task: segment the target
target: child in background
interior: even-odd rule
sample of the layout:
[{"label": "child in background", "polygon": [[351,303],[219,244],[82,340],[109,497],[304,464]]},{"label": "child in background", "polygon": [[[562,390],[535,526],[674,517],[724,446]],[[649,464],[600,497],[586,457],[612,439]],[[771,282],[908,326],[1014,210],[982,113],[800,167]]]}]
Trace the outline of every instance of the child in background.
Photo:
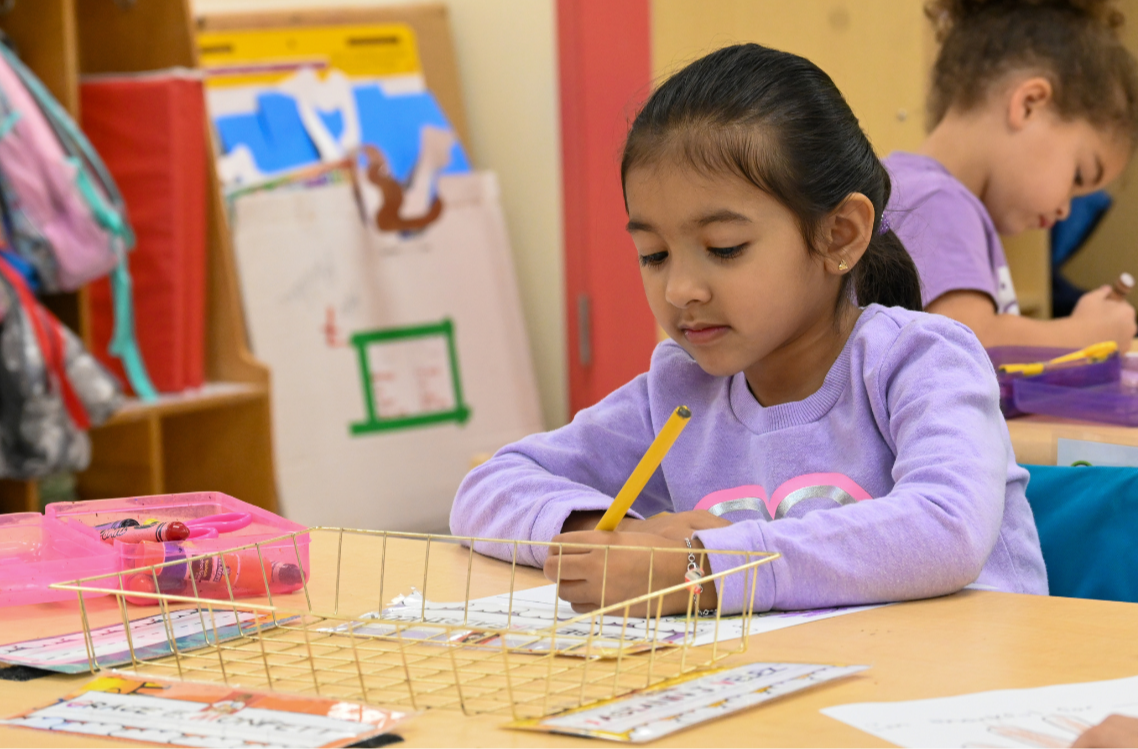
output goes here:
[{"label": "child in background", "polygon": [[1127,351],[1136,331],[1134,309],[1124,301],[1111,298],[1109,285],[1083,295],[1069,318],[1041,321],[1022,317],[999,236],[1047,228],[1068,215],[1071,198],[1103,188],[1122,172],[1134,147],[1138,118],[1138,67],[1116,35],[1123,18],[1110,1],[1082,0],[934,0],[925,7],[943,43],[934,68],[929,108],[932,131],[918,153],[893,153],[884,160],[895,185],[886,216],[915,261],[921,276],[925,309],[964,322],[985,346],[1018,345],[1079,348],[1099,341],[1114,340]]},{"label": "child in background", "polygon": [[[627,212],[649,306],[671,340],[658,345],[648,370],[554,432],[530,436],[504,449],[468,475],[456,495],[450,525],[455,534],[508,539],[611,544],[605,599],[610,603],[646,593],[648,556],[618,547],[637,546],[780,552],[780,559],[758,568],[754,611],[786,610],[913,599],[950,593],[974,582],[1000,590],[1046,594],[1046,574],[1031,511],[1024,496],[1027,472],[1016,465],[991,364],[972,332],[954,321],[921,312],[917,272],[897,237],[881,220],[891,181],[831,78],[807,60],[750,43],[723,49],[688,66],[657,89],[634,121],[625,145],[622,170]],[[579,610],[595,608],[601,601],[605,553],[521,546],[518,560],[561,576],[561,596]],[[616,532],[591,531],[675,407],[687,404],[694,416]],[[742,575],[703,590],[699,608],[738,612],[745,604]],[[684,583],[686,554],[657,554],[653,589]],[[510,560],[514,545],[478,543],[477,551]],[[712,572],[742,563],[737,556],[713,555]],[[683,595],[667,600],[664,613],[685,611]]]}]

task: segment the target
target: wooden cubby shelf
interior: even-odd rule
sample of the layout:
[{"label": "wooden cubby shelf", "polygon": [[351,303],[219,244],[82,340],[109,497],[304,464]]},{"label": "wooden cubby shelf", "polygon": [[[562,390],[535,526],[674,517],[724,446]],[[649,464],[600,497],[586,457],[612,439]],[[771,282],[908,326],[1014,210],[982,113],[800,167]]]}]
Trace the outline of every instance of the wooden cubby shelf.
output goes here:
[{"label": "wooden cubby shelf", "polygon": [[[208,227],[206,311],[206,385],[199,390],[164,395],[152,404],[131,400],[106,423],[91,431],[92,461],[88,469],[77,476],[77,493],[84,499],[203,490],[221,491],[270,510],[278,510],[271,442],[270,378],[268,368],[249,353],[225,208],[219,191],[214,162],[209,158],[207,187]],[[190,0],[148,0],[131,4],[111,0],[17,0],[9,13],[0,15],[0,28],[12,38],[22,57],[77,120],[79,75],[100,73],[132,73],[176,67],[196,68],[198,64]],[[0,480],[0,511],[39,511],[41,503],[37,481]],[[45,303],[90,344],[82,289],[76,294],[55,295]]]}]

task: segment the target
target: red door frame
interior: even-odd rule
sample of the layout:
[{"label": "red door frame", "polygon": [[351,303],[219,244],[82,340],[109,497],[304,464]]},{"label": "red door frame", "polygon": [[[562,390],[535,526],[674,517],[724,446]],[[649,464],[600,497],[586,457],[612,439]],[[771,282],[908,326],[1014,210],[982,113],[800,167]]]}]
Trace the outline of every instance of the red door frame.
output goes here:
[{"label": "red door frame", "polygon": [[569,374],[569,403],[571,415],[597,401],[648,368],[656,339],[656,327],[643,293],[634,247],[625,229],[626,220],[619,174],[620,152],[629,122],[649,91],[651,81],[649,0],[557,0],[560,84],[567,337]]}]

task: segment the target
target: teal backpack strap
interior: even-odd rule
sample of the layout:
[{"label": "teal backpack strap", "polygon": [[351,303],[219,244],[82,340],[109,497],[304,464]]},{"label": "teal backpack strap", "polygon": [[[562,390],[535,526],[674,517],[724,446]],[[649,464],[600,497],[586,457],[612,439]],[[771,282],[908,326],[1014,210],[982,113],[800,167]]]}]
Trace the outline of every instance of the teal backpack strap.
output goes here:
[{"label": "teal backpack strap", "polygon": [[75,178],[76,186],[99,225],[124,242],[133,244],[133,239],[128,225],[124,220],[120,212],[107,202],[94,186],[88,173],[78,158],[71,156],[65,160],[76,169]]},{"label": "teal backpack strap", "polygon": [[120,359],[131,387],[142,401],[153,401],[157,399],[157,393],[150,379],[138,346],[135,334],[133,315],[132,283],[124,256],[111,272],[110,277],[114,315],[113,333],[107,350]]}]

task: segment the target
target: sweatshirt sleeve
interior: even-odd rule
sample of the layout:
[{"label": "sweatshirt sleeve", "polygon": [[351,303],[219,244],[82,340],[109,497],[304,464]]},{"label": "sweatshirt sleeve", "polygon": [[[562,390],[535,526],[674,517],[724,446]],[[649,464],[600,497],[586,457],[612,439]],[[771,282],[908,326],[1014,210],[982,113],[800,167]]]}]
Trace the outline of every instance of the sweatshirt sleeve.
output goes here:
[{"label": "sweatshirt sleeve", "polygon": [[[648,397],[648,375],[639,376],[595,405],[579,412],[570,424],[554,431],[532,435],[500,450],[491,460],[470,472],[457,491],[450,518],[451,533],[461,536],[546,542],[561,531],[563,524],[572,511],[606,510],[656,435]],[[633,514],[640,518],[671,508],[671,501],[661,471],[656,472],[634,505]],[[517,562],[534,566],[543,565],[546,554],[545,545],[517,545]],[[507,561],[513,558],[514,544],[477,542],[475,550]]]},{"label": "sweatshirt sleeve", "polygon": [[988,295],[995,305],[998,291],[989,256],[989,247],[983,221],[966,197],[950,190],[940,189],[926,196],[910,210],[891,212],[889,218],[917,267],[921,279],[923,306],[927,306],[942,296],[953,291],[976,291]]},{"label": "sweatshirt sleeve", "polygon": [[[1006,424],[999,410],[998,385],[987,356],[970,330],[941,317],[933,324],[903,326],[893,344],[863,376],[877,428],[896,456],[892,471],[893,488],[887,496],[771,522],[747,521],[697,534],[708,549],[779,552],[782,557],[759,568],[753,610],[790,610],[908,600],[950,594],[975,581],[996,544],[1004,512],[1010,445]],[[742,575],[735,575],[719,587],[723,611],[740,612],[745,598]],[[743,563],[740,557],[713,555],[711,567],[717,571]]]}]

